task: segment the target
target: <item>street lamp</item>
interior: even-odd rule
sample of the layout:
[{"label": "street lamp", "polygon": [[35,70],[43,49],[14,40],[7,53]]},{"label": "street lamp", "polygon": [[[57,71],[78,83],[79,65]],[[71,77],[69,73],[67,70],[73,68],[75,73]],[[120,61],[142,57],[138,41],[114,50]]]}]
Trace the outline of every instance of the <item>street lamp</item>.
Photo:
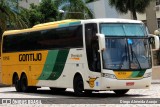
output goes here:
[{"label": "street lamp", "polygon": [[85,13],[79,12],[70,12],[62,10],[59,10],[59,13],[63,13],[63,14],[65,13],[76,14],[74,13],[83,14],[84,20],[85,18]]}]

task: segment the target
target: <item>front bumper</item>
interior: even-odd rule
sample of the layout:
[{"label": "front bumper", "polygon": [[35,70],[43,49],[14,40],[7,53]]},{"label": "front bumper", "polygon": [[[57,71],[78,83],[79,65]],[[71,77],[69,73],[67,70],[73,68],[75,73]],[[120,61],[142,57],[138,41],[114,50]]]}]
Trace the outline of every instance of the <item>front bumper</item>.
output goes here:
[{"label": "front bumper", "polygon": [[101,89],[99,90],[114,90],[118,89],[116,90],[123,89],[140,89],[149,88],[151,85],[151,77],[139,79],[137,80],[120,80],[107,78],[103,77],[102,80]]}]

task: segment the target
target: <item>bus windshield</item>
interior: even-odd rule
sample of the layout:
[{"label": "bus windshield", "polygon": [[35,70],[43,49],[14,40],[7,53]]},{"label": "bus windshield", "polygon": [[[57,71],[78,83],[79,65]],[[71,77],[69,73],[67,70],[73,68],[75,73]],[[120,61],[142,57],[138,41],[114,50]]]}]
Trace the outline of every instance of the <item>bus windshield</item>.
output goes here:
[{"label": "bus windshield", "polygon": [[[147,69],[151,67],[151,57],[149,49],[150,49],[148,39],[149,38],[143,36],[145,36],[145,31],[143,31],[143,29],[140,24],[138,25],[134,24],[133,27],[131,24],[125,26],[125,30],[123,27],[123,30],[116,27],[115,29],[113,26],[108,28],[106,23],[105,27],[103,23],[101,26],[101,33],[106,35],[106,49],[102,52],[103,60],[103,65],[104,69],[119,70],[128,70]],[[131,32],[131,28],[127,28],[126,26],[132,26],[133,33]],[[117,24],[118,27],[121,24]],[[113,25],[116,26],[116,24]],[[113,28],[113,30],[110,29]],[[110,30],[107,29],[109,28]],[[110,26],[110,24],[108,25]],[[122,24],[121,26],[123,26]],[[120,36],[121,34],[121,38]],[[105,29],[107,30],[104,30]],[[117,31],[114,31],[115,30]]]},{"label": "bus windshield", "polygon": [[101,33],[106,35],[107,36],[146,36],[146,33],[145,28],[143,24],[113,24],[107,23],[109,24],[103,23],[101,24],[100,25]]}]

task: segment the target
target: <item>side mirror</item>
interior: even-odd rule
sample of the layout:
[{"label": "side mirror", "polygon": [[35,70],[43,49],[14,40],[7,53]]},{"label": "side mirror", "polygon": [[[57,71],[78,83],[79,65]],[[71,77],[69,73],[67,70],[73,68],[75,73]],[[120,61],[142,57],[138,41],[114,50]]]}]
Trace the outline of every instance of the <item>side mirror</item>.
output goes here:
[{"label": "side mirror", "polygon": [[106,44],[105,41],[105,35],[103,34],[96,34],[97,37],[98,35],[99,47],[100,45],[100,50],[105,50],[106,46],[104,45]]},{"label": "side mirror", "polygon": [[151,45],[152,43],[152,49],[159,50],[160,46],[160,41],[158,36],[151,34],[149,34],[149,41]]}]

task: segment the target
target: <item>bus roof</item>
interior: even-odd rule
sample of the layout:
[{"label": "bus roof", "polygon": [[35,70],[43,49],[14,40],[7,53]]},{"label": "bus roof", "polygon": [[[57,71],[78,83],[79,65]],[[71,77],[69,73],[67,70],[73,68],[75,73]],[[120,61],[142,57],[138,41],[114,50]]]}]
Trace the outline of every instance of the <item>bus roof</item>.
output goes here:
[{"label": "bus roof", "polygon": [[41,24],[36,25],[31,28],[18,30],[11,30],[5,31],[3,35],[9,35],[23,33],[27,32],[31,32],[36,31],[49,29],[53,28],[57,28],[62,27],[74,25],[88,23],[143,23],[140,21],[135,20],[123,19],[106,18],[102,18],[100,19],[93,19],[83,20],[71,19],[59,21],[52,22]]},{"label": "bus roof", "polygon": [[79,20],[73,19],[69,19],[67,20],[58,21],[46,23],[36,25],[31,28],[18,30],[11,30],[5,31],[3,35],[5,36],[6,35],[19,34],[20,33],[31,32],[36,31],[49,29],[54,28],[56,28],[68,26],[79,24],[82,22]]},{"label": "bus roof", "polygon": [[142,23],[142,21],[137,20],[125,19],[111,18],[102,18],[100,19],[94,19],[86,20],[82,20],[82,23],[89,23],[93,22],[100,23]]}]

